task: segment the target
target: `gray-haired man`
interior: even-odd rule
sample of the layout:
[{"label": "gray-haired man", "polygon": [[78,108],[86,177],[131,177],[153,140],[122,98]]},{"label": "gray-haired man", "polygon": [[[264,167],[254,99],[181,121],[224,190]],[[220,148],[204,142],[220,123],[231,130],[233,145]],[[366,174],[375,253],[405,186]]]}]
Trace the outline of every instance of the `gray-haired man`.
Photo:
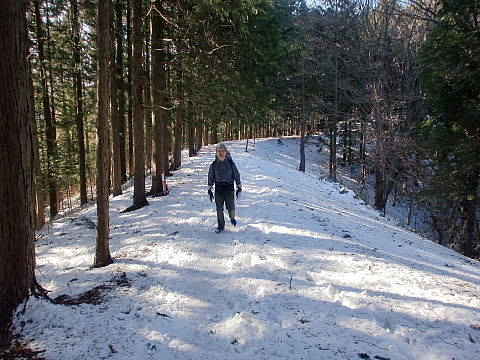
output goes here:
[{"label": "gray-haired man", "polygon": [[[241,196],[242,186],[239,172],[224,143],[219,143],[216,147],[216,158],[210,166],[208,176],[208,193],[212,202],[214,197],[216,204],[218,226],[216,231],[217,233],[223,231],[225,227],[224,210],[224,204],[226,206],[232,226],[236,226],[237,222],[235,218],[235,195],[236,193],[237,200]],[[213,194],[212,189],[215,184],[215,197]],[[234,183],[237,189],[235,193],[235,191]]]}]

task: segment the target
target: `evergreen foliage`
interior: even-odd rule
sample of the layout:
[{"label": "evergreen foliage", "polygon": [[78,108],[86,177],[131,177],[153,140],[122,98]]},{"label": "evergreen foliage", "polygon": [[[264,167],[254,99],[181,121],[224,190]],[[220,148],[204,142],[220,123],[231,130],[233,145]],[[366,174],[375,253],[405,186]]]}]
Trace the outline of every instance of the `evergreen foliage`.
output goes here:
[{"label": "evergreen foliage", "polygon": [[479,111],[480,91],[480,53],[479,20],[480,2],[456,0],[444,3],[437,19],[437,25],[430,33],[422,49],[422,58],[424,65],[421,78],[425,87],[429,116],[422,125],[422,145],[426,150],[431,159],[434,174],[430,193],[445,206],[451,208],[451,215],[458,220],[451,224],[448,232],[456,234],[449,239],[463,253],[471,257],[474,245],[478,243],[478,232],[475,218],[477,203],[478,183],[480,172],[480,115]]}]

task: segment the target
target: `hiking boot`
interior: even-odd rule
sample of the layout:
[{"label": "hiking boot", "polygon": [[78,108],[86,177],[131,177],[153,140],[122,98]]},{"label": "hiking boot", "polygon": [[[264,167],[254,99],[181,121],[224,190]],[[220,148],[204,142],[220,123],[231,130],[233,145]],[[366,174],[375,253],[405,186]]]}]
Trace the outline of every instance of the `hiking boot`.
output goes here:
[{"label": "hiking boot", "polygon": [[215,231],[215,233],[220,233],[225,230],[223,229],[225,228],[218,227],[217,228]]},{"label": "hiking boot", "polygon": [[238,224],[237,223],[236,219],[231,219],[231,223],[234,227]]}]

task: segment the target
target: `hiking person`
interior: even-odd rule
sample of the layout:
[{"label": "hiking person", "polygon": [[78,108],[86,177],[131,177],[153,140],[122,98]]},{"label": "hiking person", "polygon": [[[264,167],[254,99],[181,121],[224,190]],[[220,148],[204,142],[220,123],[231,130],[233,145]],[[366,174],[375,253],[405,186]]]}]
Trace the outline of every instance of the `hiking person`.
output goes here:
[{"label": "hiking person", "polygon": [[[235,195],[239,200],[242,190],[242,186],[239,172],[233,160],[224,143],[220,143],[216,145],[216,155],[215,159],[210,166],[208,176],[208,193],[211,201],[215,199],[217,214],[217,222],[218,226],[216,232],[218,233],[223,231],[225,227],[224,210],[224,203],[227,209],[231,224],[236,227],[237,223],[235,216]],[[215,196],[212,191],[213,186],[215,186]],[[235,192],[234,182],[236,185],[236,190]]]}]

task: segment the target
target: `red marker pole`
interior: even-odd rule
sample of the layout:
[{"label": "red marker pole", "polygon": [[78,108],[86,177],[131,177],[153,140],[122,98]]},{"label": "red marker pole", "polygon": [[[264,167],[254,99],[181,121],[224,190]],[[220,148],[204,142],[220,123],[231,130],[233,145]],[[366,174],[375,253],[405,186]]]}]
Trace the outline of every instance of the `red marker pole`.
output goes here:
[{"label": "red marker pole", "polygon": [[165,178],[164,172],[162,171],[161,173],[162,179],[163,195],[167,195],[169,194],[167,184]]}]

